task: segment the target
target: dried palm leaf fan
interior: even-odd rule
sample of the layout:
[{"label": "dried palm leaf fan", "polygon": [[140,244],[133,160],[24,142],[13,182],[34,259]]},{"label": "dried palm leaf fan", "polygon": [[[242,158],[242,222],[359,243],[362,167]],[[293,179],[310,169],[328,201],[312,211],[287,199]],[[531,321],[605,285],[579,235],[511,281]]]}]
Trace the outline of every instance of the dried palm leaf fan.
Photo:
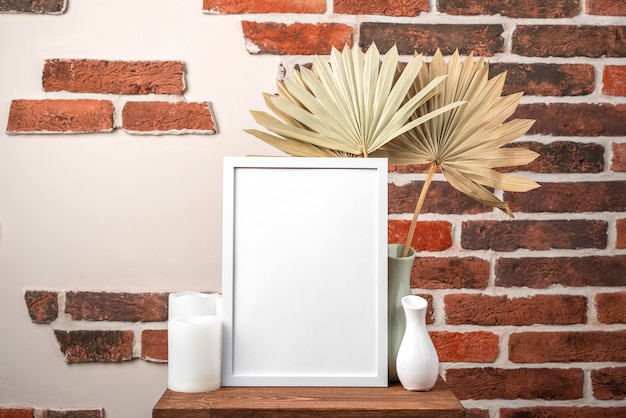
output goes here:
[{"label": "dried palm leaf fan", "polygon": [[407,255],[415,230],[417,220],[434,174],[439,169],[453,187],[475,200],[501,210],[513,217],[507,202],[501,200],[485,187],[516,192],[523,192],[539,187],[537,183],[525,178],[500,173],[493,168],[524,165],[534,160],[539,154],[524,148],[500,148],[524,135],[535,121],[518,119],[506,121],[514,112],[523,93],[501,96],[506,74],[502,73],[488,80],[488,65],[482,57],[476,61],[471,54],[461,62],[457,50],[447,64],[438,49],[429,67],[423,65],[408,95],[408,100],[433,80],[447,74],[446,80],[436,88],[437,94],[428,102],[416,109],[412,119],[419,119],[433,110],[458,101],[465,101],[465,105],[439,115],[406,131],[392,142],[388,143],[378,154],[387,156],[392,164],[398,165],[419,164],[430,164],[416,207],[404,248],[403,257]]},{"label": "dried palm leaf fan", "polygon": [[[289,155],[303,157],[366,157],[401,134],[415,128],[430,119],[462,104],[450,102],[445,106],[432,108],[407,122],[419,107],[424,105],[434,94],[434,89],[446,78],[445,74],[433,78],[417,91],[414,82],[424,65],[421,56],[415,56],[399,70],[398,54],[395,44],[384,56],[382,60],[376,45],[372,44],[365,53],[356,45],[350,48],[347,44],[341,52],[332,47],[330,63],[316,56],[311,70],[303,67],[294,72],[293,80],[277,81],[278,95],[264,94],[265,104],[277,117],[261,111],[250,111],[256,122],[276,135],[254,129],[245,130],[251,134]],[[406,94],[412,88],[412,96],[407,100]]]}]

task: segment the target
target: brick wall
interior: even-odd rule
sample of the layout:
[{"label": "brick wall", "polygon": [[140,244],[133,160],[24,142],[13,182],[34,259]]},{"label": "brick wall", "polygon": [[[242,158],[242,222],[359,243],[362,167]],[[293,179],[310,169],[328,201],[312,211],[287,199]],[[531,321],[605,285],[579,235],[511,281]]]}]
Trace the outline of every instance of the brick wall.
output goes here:
[{"label": "brick wall", "polygon": [[[414,291],[430,300],[429,328],[442,362],[443,377],[473,417],[563,416],[614,417],[626,415],[626,2],[614,0],[498,1],[465,0],[360,2],[347,0],[299,2],[204,0],[202,6],[208,25],[215,14],[240,14],[242,39],[248,53],[277,55],[289,76],[293,65],[310,62],[312,54],[327,54],[331,45],[355,43],[365,47],[374,41],[383,52],[396,42],[401,54],[408,55],[416,50],[431,56],[438,47],[447,55],[455,50],[489,57],[492,75],[507,70],[506,93],[522,90],[526,93],[515,117],[537,119],[522,143],[542,156],[522,170],[543,186],[524,194],[504,194],[518,219],[512,221],[460,195],[439,178],[432,186],[413,246],[419,251],[411,281]],[[184,100],[184,65],[179,62],[123,62],[50,59],[43,64],[43,89],[51,99],[16,98],[9,111],[9,134],[56,132],[106,132],[118,128],[130,133],[213,133],[217,130],[207,103],[189,103]],[[165,294],[154,288],[138,294],[34,289],[25,293],[32,321],[49,323],[67,362],[104,361],[121,362],[132,358],[166,361]],[[389,242],[399,242],[407,229],[416,193],[421,188],[422,167],[391,167],[389,191]],[[159,117],[180,111],[194,118],[183,119]],[[99,93],[115,94],[116,100],[100,99]],[[51,120],[27,115],[55,115]],[[149,125],[154,119],[168,124]],[[60,89],[64,100],[55,99]]]}]

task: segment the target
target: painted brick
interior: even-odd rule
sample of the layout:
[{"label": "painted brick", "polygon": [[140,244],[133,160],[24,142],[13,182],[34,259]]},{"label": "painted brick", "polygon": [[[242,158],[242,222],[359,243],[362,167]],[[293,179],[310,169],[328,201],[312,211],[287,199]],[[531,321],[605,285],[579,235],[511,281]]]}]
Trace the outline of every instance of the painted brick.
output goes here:
[{"label": "painted brick", "polygon": [[506,95],[523,91],[526,96],[579,96],[591,94],[595,87],[595,75],[594,66],[587,64],[559,64],[537,63],[509,63],[501,62],[490,64],[489,70],[490,78],[499,73],[507,71],[506,82],[502,93]]},{"label": "painted brick", "polygon": [[49,323],[58,318],[58,293],[50,291],[39,291],[27,290],[25,293],[25,300],[31,321],[35,323]]},{"label": "painted brick", "polygon": [[603,323],[610,324],[618,324],[616,323],[626,324],[626,292],[617,292],[615,293],[601,293],[596,295],[595,302],[598,320]]},{"label": "painted brick", "polygon": [[341,50],[347,44],[352,45],[353,29],[348,25],[336,23],[324,23],[312,24],[300,23],[286,24],[271,22],[263,22],[241,21],[247,51],[251,54],[300,55],[328,55],[333,46]]},{"label": "painted brick", "polygon": [[496,286],[513,287],[547,288],[553,285],[558,285],[575,287],[592,286],[626,286],[626,256],[621,255],[613,256],[561,257],[549,257],[501,258],[496,261],[495,270],[496,277],[495,282]]},{"label": "painted brick", "polygon": [[584,296],[564,295],[538,295],[526,297],[512,298],[505,296],[493,296],[478,294],[451,294],[444,297],[446,317],[446,324],[467,324],[489,326],[513,325],[517,326],[541,324],[565,325],[586,323],[587,300]]},{"label": "painted brick", "polygon": [[626,66],[608,65],[604,68],[603,77],[603,93],[608,95],[619,96],[626,96]]},{"label": "painted brick", "polygon": [[[418,251],[442,251],[452,246],[452,225],[446,221],[421,221],[417,223],[411,247]],[[388,223],[388,237],[389,243],[397,243],[404,244],[411,222],[408,220],[390,220]]]},{"label": "painted brick", "polygon": [[326,0],[203,0],[203,4],[202,8],[205,12],[213,14],[237,14],[270,13],[313,13],[320,14],[326,11]]},{"label": "painted brick", "polygon": [[[476,214],[480,213],[491,212],[492,208],[477,202],[455,189],[446,182],[442,181],[433,181],[429,188],[427,197],[422,208],[422,213],[461,214]],[[400,186],[390,183],[388,187],[388,213],[401,214],[405,213],[413,214],[423,183],[422,181],[414,181],[404,185]]]},{"label": "painted brick", "polygon": [[522,18],[570,18],[579,15],[579,0],[560,0],[548,2],[541,0],[498,0],[486,2],[482,0],[438,0],[438,12],[454,15],[494,15],[499,14],[503,16]]},{"label": "painted brick", "polygon": [[4,0],[0,2],[0,13],[21,13],[44,14],[59,14],[65,12],[67,4],[65,0],[40,0],[36,1],[30,0]]},{"label": "painted brick", "polygon": [[411,288],[434,289],[483,289],[487,287],[490,273],[490,265],[489,261],[475,257],[428,257],[418,256],[415,260],[411,275]]},{"label": "painted brick", "polygon": [[626,248],[626,219],[619,219],[616,221],[617,235],[616,244],[616,248]]},{"label": "painted brick", "polygon": [[587,13],[592,14],[598,15],[621,16],[626,16],[626,3],[621,1],[611,0],[587,0]]},{"label": "painted brick", "polygon": [[460,369],[451,369],[446,372],[446,382],[452,391],[460,400],[477,399],[531,399],[560,400],[580,399],[583,395],[583,387],[584,375],[582,369],[538,368],[503,369],[493,368],[462,368]]},{"label": "painted brick", "polygon": [[7,129],[7,133],[11,134],[32,133],[75,133],[108,132],[113,129],[113,117],[114,107],[112,102],[107,100],[99,100],[81,99],[71,100],[59,99],[57,100],[13,100],[10,107]]},{"label": "painted brick", "polygon": [[411,1],[404,0],[400,1],[388,0],[379,0],[375,2],[364,2],[360,0],[334,0],[333,12],[339,14],[368,15],[405,16],[410,17],[419,15],[422,12],[428,12],[430,5],[429,0],[419,0]]},{"label": "painted brick", "polygon": [[[605,149],[601,144],[593,143],[585,143],[569,141],[557,141],[546,144],[531,141],[529,142],[516,142],[506,147],[525,147],[540,154],[539,157],[529,164],[523,166],[499,169],[498,171],[504,172],[519,171],[528,171],[542,173],[600,173],[604,171],[604,159]],[[625,152],[626,157],[626,147]]]},{"label": "painted brick", "polygon": [[101,361],[110,362],[116,362],[130,360],[132,359],[133,331],[113,331],[85,330],[69,331],[55,330],[55,334],[61,350],[64,355],[67,362],[97,362]]},{"label": "painted brick", "polygon": [[471,51],[476,55],[491,56],[503,51],[504,39],[502,35],[505,29],[500,25],[437,24],[431,25],[366,22],[361,24],[360,35],[360,46],[366,48],[374,42],[381,51],[386,51],[396,44],[400,54],[411,55],[416,51],[428,55],[433,55],[439,47],[444,55],[451,55],[457,48],[462,55],[468,55]]},{"label": "painted brick", "polygon": [[611,163],[611,170],[617,172],[626,172],[626,143],[614,143],[612,146],[613,157]]},{"label": "painted brick", "polygon": [[34,408],[24,408],[0,407],[0,418],[33,418],[35,412]]},{"label": "painted brick", "polygon": [[66,91],[80,93],[103,93],[137,95],[156,94],[182,94],[185,89],[184,76],[185,70],[184,63],[179,61],[114,61],[83,59],[52,59],[45,62],[43,72],[42,82],[44,91]]},{"label": "painted brick", "polygon": [[609,57],[626,57],[626,26],[600,25],[596,26],[550,25],[541,25],[518,25],[512,35],[512,53],[524,56],[547,57],[575,57],[579,56],[597,58],[604,56]]},{"label": "painted brick", "polygon": [[168,360],[168,330],[144,330],[141,335],[141,358],[145,360],[161,362],[164,362]]},{"label": "painted brick", "polygon": [[626,407],[600,407],[574,406],[570,407],[546,406],[534,406],[536,407],[513,408],[500,409],[500,418],[541,418],[545,417],[556,418],[616,418],[626,416]]},{"label": "painted brick", "polygon": [[440,362],[477,362],[490,363],[496,360],[499,350],[499,337],[495,334],[483,331],[469,332],[430,332],[431,339],[435,345]]},{"label": "painted brick", "polygon": [[557,136],[626,136],[626,104],[560,103],[534,103],[519,105],[512,118],[532,119],[536,121],[528,131],[528,135],[539,134]]},{"label": "painted brick", "polygon": [[126,103],[122,112],[122,128],[129,133],[152,134],[183,134],[188,133],[215,134],[217,130],[209,102],[174,102],[144,101],[136,102],[132,101]]},{"label": "painted brick", "polygon": [[73,320],[104,321],[147,322],[166,321],[168,314],[168,293],[124,293],[77,291],[67,291],[65,312],[71,316]]},{"label": "painted brick", "polygon": [[[620,400],[626,398],[626,367],[609,367],[597,370],[592,370],[591,375],[593,394],[596,399],[607,400]],[[624,416],[626,416],[626,406],[624,409]]]},{"label": "painted brick", "polygon": [[594,248],[602,249],[607,247],[607,235],[608,225],[605,220],[559,220],[541,221],[523,220],[501,221],[467,221],[462,223],[461,246],[465,249],[478,250],[513,251],[519,249],[540,250]]},{"label": "painted brick", "polygon": [[41,417],[44,418],[104,418],[104,409],[63,409],[61,410],[43,410]]},{"label": "painted brick", "polygon": [[515,212],[535,213],[540,212],[563,213],[604,212],[621,212],[626,211],[626,181],[602,182],[595,182],[553,183],[541,183],[541,187],[524,193],[504,193],[504,199],[509,202],[510,208]]},{"label": "painted brick", "polygon": [[626,330],[614,332],[595,331],[569,332],[524,332],[514,333],[509,336],[509,360],[516,363],[572,362],[626,362]]}]

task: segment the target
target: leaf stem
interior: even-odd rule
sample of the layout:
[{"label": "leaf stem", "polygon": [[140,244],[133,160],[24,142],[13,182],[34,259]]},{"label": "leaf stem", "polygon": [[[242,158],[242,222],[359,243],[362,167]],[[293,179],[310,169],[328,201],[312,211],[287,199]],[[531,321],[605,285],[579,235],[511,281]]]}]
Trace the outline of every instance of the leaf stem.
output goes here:
[{"label": "leaf stem", "polygon": [[433,161],[430,166],[424,183],[421,190],[411,223],[404,246],[402,254],[402,257],[407,257],[409,252],[415,231],[417,223],[418,218],[425,200],[426,195],[438,166],[437,162]]}]

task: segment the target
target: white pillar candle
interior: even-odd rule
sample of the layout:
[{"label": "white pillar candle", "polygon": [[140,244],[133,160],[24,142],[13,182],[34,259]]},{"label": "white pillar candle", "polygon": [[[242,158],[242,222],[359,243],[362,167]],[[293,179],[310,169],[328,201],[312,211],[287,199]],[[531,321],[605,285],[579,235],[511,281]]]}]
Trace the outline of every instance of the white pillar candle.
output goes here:
[{"label": "white pillar candle", "polygon": [[215,390],[221,387],[221,319],[214,315],[205,315],[203,316],[187,316],[170,320],[168,324],[168,389],[179,392],[203,392]]},{"label": "white pillar candle", "polygon": [[170,293],[168,300],[168,319],[170,320],[182,317],[193,316],[216,315],[218,310],[220,295],[213,293],[211,294],[192,291],[185,291],[177,293]]}]

